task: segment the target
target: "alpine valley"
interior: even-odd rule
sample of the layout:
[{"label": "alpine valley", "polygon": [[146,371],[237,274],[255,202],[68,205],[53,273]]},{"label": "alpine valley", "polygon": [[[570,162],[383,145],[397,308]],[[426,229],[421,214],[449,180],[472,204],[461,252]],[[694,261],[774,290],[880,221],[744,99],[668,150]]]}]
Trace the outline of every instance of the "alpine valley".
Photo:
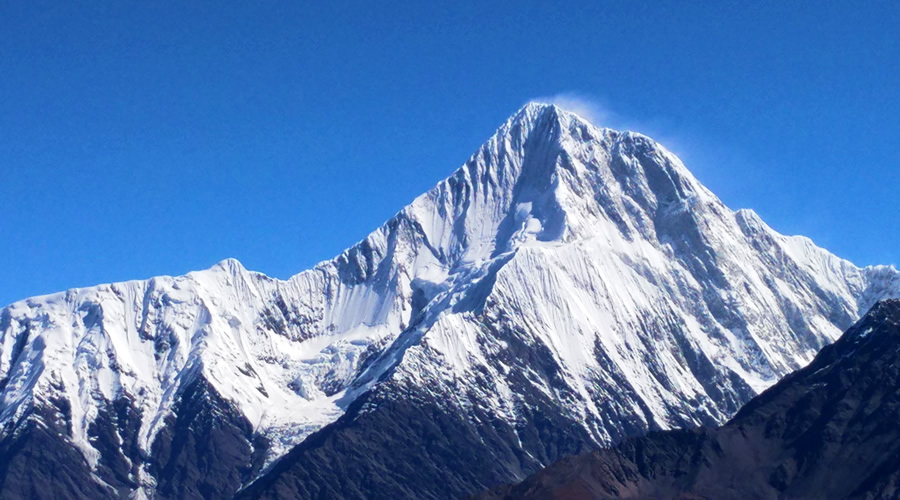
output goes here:
[{"label": "alpine valley", "polygon": [[900,296],[900,273],[888,266],[860,268],[815,246],[808,238],[777,234],[751,210],[732,211],[694,178],[677,157],[644,135],[599,128],[553,105],[530,103],[515,114],[459,169],[343,254],[283,281],[246,270],[234,259],[192,274],[77,289],[13,303],[0,312],[0,498],[458,498],[522,479],[554,461],[652,431],[722,424],[759,393],[806,364],[881,299]]}]

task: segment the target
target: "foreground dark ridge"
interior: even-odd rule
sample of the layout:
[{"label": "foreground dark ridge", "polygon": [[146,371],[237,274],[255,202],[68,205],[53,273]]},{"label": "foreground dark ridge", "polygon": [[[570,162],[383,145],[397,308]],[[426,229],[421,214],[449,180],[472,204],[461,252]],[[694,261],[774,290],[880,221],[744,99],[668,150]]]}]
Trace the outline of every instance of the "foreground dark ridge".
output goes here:
[{"label": "foreground dark ridge", "polygon": [[678,498],[733,499],[775,499],[900,498],[900,300],[882,301],[832,345],[826,346],[809,366],[794,373],[745,405],[732,420],[720,428],[659,432],[626,441],[617,447],[562,460],[517,485],[502,487],[478,497],[484,499]]}]

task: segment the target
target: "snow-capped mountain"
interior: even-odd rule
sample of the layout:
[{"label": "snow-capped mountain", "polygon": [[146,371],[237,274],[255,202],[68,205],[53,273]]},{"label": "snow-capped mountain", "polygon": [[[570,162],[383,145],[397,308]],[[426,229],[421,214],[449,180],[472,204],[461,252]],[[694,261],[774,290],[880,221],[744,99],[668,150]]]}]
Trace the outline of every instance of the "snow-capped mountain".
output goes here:
[{"label": "snow-capped mountain", "polygon": [[[806,363],[881,297],[898,295],[900,275],[890,266],[861,269],[824,251],[805,238],[781,236],[748,210],[731,211],[693,177],[675,156],[644,135],[596,127],[552,105],[529,104],[508,120],[458,171],[424,194],[365,239],[336,258],[282,282],[247,270],[233,259],[196,273],[73,290],[14,303],[0,312],[0,463],[0,491],[44,491],[55,496],[230,496],[239,490],[246,495],[453,497],[517,479],[566,454],[653,429],[722,422],[759,391]],[[47,487],[33,470],[52,464],[65,454],[70,462]]]}]

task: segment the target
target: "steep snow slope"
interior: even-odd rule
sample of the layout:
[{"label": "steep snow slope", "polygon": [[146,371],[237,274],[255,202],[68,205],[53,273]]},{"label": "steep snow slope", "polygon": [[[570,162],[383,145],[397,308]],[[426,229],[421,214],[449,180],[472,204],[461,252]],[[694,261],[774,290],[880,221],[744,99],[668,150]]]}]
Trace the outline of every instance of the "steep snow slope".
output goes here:
[{"label": "steep snow slope", "polygon": [[[816,247],[807,238],[779,236],[750,211],[732,212],[694,178],[674,155],[643,135],[596,128],[575,115],[549,105],[529,104],[506,122],[464,166],[341,256],[282,282],[248,271],[231,259],[202,272],[75,290],[15,303],[0,312],[0,413],[4,436],[13,436],[26,420],[58,419],[99,480],[120,492],[152,493],[166,467],[156,456],[155,441],[188,413],[180,406],[186,390],[202,380],[204,394],[218,401],[210,415],[235,413],[262,441],[244,436],[261,467],[342,415],[361,396],[390,390],[392,394],[426,395],[465,418],[487,414],[510,424],[529,420],[538,406],[577,427],[584,443],[603,444],[647,429],[720,422],[761,389],[804,364],[878,299],[896,293],[900,279],[894,268],[858,268]],[[98,444],[98,418],[121,406],[135,416],[130,427],[119,418],[112,446]],[[523,459],[520,470],[531,470],[554,457]],[[108,472],[114,456],[126,466],[120,476]],[[257,472],[248,472],[238,482],[248,482]]]},{"label": "steep snow slope", "polygon": [[[409,346],[395,376],[444,389],[448,384],[467,384],[484,372],[490,373],[488,389],[477,397],[513,417],[517,390],[506,385],[514,361],[496,358],[508,347],[502,337],[488,332],[493,325],[516,329],[527,345],[543,345],[560,368],[564,385],[573,392],[557,402],[597,426],[590,430],[602,442],[611,438],[596,403],[616,397],[591,393],[598,387],[627,385],[636,392],[646,425],[663,427],[727,418],[747,396],[767,387],[784,374],[808,363],[821,346],[831,341],[877,299],[897,292],[900,281],[894,268],[860,269],[814,246],[807,238],[779,236],[748,209],[733,213],[694,178],[674,155],[642,135],[595,128],[576,116],[551,106],[529,105],[507,124],[459,172],[404,212],[438,250],[461,248],[462,259],[450,267],[449,289],[432,298],[416,325],[403,334],[386,363],[375,363],[359,382],[366,382],[399,358],[399,351]],[[562,389],[555,381],[542,381],[529,388],[551,394]],[[622,377],[620,382],[602,381],[603,377]],[[451,278],[461,275],[463,287]]]},{"label": "steep snow slope", "polygon": [[615,447],[564,459],[518,484],[479,495],[483,499],[620,499],[624,498],[793,499],[883,499],[900,497],[900,427],[896,426],[900,416],[900,301],[888,300],[876,304],[864,317],[833,344],[824,347],[808,366],[783,378],[777,384],[745,405],[732,420],[722,427],[660,432],[627,440]]}]

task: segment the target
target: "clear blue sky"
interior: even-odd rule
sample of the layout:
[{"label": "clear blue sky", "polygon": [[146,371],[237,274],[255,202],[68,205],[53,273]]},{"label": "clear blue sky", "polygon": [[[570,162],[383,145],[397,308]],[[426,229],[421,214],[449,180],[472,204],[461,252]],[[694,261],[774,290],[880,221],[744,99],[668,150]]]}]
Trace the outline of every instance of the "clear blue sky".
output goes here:
[{"label": "clear blue sky", "polygon": [[806,235],[837,254],[862,265],[900,262],[900,146],[900,2],[584,2],[580,7],[570,2],[8,2],[0,5],[0,303],[74,287],[203,269],[226,257],[236,257],[249,268],[284,278],[341,252],[464,162],[500,123],[528,100],[563,93],[593,100],[607,110],[606,125],[631,127],[655,137],[681,155],[690,169],[732,208],[751,207],[780,232]]}]

